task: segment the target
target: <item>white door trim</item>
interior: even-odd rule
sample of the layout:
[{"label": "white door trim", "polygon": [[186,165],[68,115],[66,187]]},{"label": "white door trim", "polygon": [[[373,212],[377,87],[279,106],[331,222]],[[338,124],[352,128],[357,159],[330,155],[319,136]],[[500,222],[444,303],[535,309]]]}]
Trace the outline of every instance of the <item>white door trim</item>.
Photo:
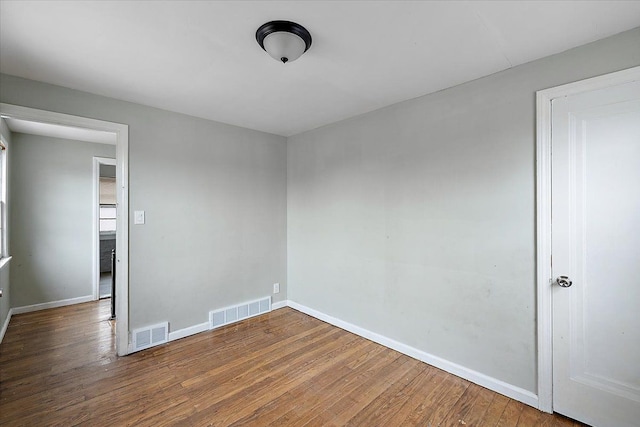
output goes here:
[{"label": "white door trim", "polygon": [[537,323],[538,345],[537,357],[538,369],[538,399],[539,409],[546,412],[553,412],[553,374],[552,329],[553,325],[552,312],[552,301],[551,226],[551,147],[552,99],[640,80],[640,67],[634,67],[629,69],[560,86],[536,92],[537,111],[536,118],[537,125],[536,146],[536,188],[537,272]]},{"label": "white door trim", "polygon": [[128,125],[70,115],[25,107],[0,103],[0,116],[75,127],[116,133],[116,166],[117,182],[116,195],[118,207],[116,225],[116,247],[118,267],[116,273],[116,314],[117,318],[116,337],[116,347],[118,355],[123,356],[128,354],[129,328],[129,278],[128,227],[129,219],[128,196],[128,139],[129,129]]},{"label": "white door trim", "polygon": [[92,199],[93,224],[93,300],[99,300],[100,269],[100,202],[99,198],[100,194],[100,165],[103,164],[116,166],[116,159],[99,157],[93,157],[93,201]]}]

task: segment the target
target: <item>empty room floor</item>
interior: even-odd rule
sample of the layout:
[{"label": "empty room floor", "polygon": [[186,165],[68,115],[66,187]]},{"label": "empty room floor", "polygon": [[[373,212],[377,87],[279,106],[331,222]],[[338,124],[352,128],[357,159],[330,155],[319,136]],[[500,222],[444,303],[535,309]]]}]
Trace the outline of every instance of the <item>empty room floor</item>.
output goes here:
[{"label": "empty room floor", "polygon": [[0,425],[181,425],[198,426],[202,425],[389,426],[404,425],[443,426],[579,426],[583,425],[561,416],[547,414],[289,308],[284,308],[219,329],[202,333],[124,357],[116,357],[112,325],[108,320],[110,312],[109,299],[13,316],[0,348]]}]

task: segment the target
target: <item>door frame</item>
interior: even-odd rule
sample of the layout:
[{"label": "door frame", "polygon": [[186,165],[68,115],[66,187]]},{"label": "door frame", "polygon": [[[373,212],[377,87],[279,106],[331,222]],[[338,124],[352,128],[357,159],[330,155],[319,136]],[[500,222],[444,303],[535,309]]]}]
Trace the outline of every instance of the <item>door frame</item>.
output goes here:
[{"label": "door frame", "polygon": [[[100,277],[101,274],[100,269],[100,164],[117,166],[116,159],[100,157],[93,156],[93,203],[92,207],[93,217],[93,287],[93,299],[97,301],[100,297],[99,293]],[[117,238],[117,225],[116,227],[116,240]]]},{"label": "door frame", "polygon": [[540,410],[553,413],[553,321],[552,310],[553,306],[552,293],[553,281],[551,243],[552,232],[551,225],[551,168],[552,154],[551,150],[552,104],[553,99],[627,83],[640,80],[640,66],[547,89],[536,92],[536,247],[537,252],[536,257],[537,273],[536,277],[537,291],[537,360],[538,382],[538,404]]},{"label": "door frame", "polygon": [[43,110],[8,104],[0,103],[0,114],[4,117],[89,129],[112,133],[116,134],[116,197],[117,201],[116,238],[116,247],[118,267],[116,271],[116,292],[118,296],[116,303],[117,326],[116,331],[116,349],[119,356],[127,355],[129,351],[129,242],[129,213],[128,200],[129,178],[128,156],[129,151],[128,144],[129,129],[128,125]]}]

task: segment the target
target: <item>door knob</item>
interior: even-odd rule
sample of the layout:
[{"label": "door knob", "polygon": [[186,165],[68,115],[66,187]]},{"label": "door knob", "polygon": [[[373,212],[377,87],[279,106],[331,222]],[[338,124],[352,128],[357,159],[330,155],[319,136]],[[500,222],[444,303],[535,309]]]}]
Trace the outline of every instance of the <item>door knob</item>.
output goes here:
[{"label": "door knob", "polygon": [[557,283],[560,287],[567,288],[571,286],[572,286],[572,282],[569,278],[568,276],[559,276],[556,280],[556,285]]}]

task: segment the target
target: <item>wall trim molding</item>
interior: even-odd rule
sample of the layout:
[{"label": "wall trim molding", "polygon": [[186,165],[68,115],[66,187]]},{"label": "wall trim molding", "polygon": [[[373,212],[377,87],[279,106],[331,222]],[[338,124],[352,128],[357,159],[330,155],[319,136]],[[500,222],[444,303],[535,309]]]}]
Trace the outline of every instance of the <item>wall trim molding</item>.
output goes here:
[{"label": "wall trim molding", "polygon": [[551,147],[552,103],[553,99],[617,85],[640,79],[640,67],[633,67],[628,69],[543,90],[536,92],[536,235],[536,241],[537,331],[537,358],[539,409],[549,413],[553,412],[553,345],[552,290],[553,274],[551,260],[551,239],[552,235],[551,224],[551,162],[552,158]]},{"label": "wall trim molding", "polygon": [[284,300],[273,303],[272,303],[271,307],[272,311],[278,309],[283,308],[289,306],[289,300]]},{"label": "wall trim molding", "polygon": [[[174,341],[183,338],[203,332],[211,330],[210,326],[210,322],[206,322],[194,325],[185,328],[170,332],[168,335],[168,342]],[[276,303],[271,303],[271,311],[282,308],[287,307],[289,302],[288,300],[284,300]],[[239,321],[246,320],[247,319],[242,319]],[[265,313],[259,313],[262,314],[267,314]]]},{"label": "wall trim molding", "polygon": [[7,317],[0,331],[0,343],[1,343],[3,339],[9,325],[11,318],[13,314],[13,310],[11,307],[8,312]]},{"label": "wall trim molding", "polygon": [[189,327],[170,332],[168,335],[168,340],[169,342],[183,338],[203,332],[208,331],[209,329],[209,322],[206,322],[194,325]]},{"label": "wall trim molding", "polygon": [[61,300],[49,302],[17,307],[12,308],[13,314],[20,314],[43,310],[47,309],[60,307],[77,304],[93,301],[93,294],[85,296]]},{"label": "wall trim molding", "polygon": [[[286,307],[291,308],[367,339],[440,369],[503,395],[538,409],[538,396],[534,393],[450,361],[415,348],[374,332],[326,314],[288,299],[271,304],[271,311]],[[169,342],[211,330],[208,321],[171,332],[167,335]]]},{"label": "wall trim molding", "polygon": [[489,376],[402,343],[377,333],[368,330],[295,302],[288,299],[288,306],[318,319],[387,347],[440,369],[518,401],[533,407],[538,408],[538,397],[534,393]]}]

